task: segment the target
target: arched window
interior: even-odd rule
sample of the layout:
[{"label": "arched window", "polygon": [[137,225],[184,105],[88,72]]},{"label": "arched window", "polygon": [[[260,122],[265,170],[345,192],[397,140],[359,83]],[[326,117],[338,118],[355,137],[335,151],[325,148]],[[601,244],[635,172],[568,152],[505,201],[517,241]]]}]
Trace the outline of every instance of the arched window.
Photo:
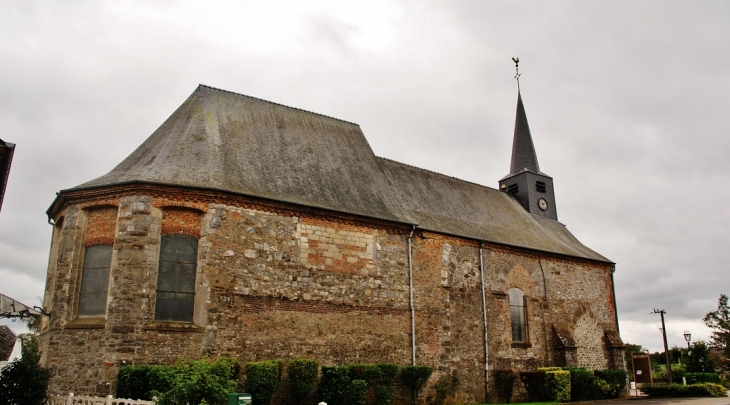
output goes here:
[{"label": "arched window", "polygon": [[516,343],[527,343],[527,327],[524,295],[523,291],[517,288],[510,288],[508,292],[510,308],[512,337],[512,341]]},{"label": "arched window", "polygon": [[109,273],[111,261],[112,250],[112,246],[106,245],[96,245],[86,247],[79,300],[78,313],[79,317],[98,317],[105,316],[108,289]]},{"label": "arched window", "polygon": [[177,234],[162,235],[160,249],[160,255],[157,284],[157,291],[155,311],[155,319],[163,321],[192,322],[193,318],[196,272],[197,262],[198,240],[193,236]]}]

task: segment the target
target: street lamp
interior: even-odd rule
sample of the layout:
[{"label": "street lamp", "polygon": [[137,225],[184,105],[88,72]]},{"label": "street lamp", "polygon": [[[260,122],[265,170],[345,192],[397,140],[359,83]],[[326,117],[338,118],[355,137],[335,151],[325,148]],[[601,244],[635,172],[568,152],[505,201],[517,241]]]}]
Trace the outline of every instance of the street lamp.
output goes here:
[{"label": "street lamp", "polygon": [[686,341],[688,345],[688,355],[689,353],[690,347],[691,335],[690,331],[684,331],[684,338]]}]

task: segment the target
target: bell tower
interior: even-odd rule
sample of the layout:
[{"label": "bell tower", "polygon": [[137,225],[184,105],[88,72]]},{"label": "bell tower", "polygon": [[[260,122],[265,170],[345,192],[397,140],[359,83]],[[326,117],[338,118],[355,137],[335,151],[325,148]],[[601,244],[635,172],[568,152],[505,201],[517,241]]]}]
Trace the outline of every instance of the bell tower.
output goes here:
[{"label": "bell tower", "polygon": [[498,182],[501,191],[509,193],[529,212],[535,215],[539,215],[550,219],[557,220],[553,182],[551,177],[540,171],[521,95],[519,84],[520,75],[518,69],[519,58],[513,58],[517,69],[516,77],[518,85],[518,95],[510,173]]}]

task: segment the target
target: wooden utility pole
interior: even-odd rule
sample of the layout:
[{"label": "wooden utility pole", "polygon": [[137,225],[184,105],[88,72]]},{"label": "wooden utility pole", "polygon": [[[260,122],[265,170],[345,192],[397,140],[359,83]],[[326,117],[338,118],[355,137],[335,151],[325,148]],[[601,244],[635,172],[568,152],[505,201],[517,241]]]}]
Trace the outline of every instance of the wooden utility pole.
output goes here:
[{"label": "wooden utility pole", "polygon": [[670,355],[668,349],[666,333],[664,318],[664,314],[666,313],[663,309],[661,310],[654,309],[654,313],[659,313],[661,317],[662,327],[663,340],[665,352],[667,377],[670,384],[672,383],[672,375],[671,368]]}]

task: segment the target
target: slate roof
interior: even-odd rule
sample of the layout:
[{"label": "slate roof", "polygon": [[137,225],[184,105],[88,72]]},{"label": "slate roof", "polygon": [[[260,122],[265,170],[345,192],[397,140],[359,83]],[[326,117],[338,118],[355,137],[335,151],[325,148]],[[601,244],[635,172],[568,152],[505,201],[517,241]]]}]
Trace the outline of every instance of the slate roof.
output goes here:
[{"label": "slate roof", "polygon": [[540,174],[545,174],[540,172],[537,158],[523,102],[521,97],[521,93],[518,90],[518,98],[515,123],[513,143],[513,148],[511,158],[510,173],[501,180],[506,179],[524,171],[528,171]]},{"label": "slate roof", "polygon": [[610,263],[607,259],[580,243],[561,223],[530,214],[508,195],[497,190],[375,156],[359,126],[352,123],[242,95],[200,85],[186,101],[140,146],[108,174],[64,192],[134,182],[189,186],[204,189],[215,189],[375,218],[417,225],[423,229],[497,243]]},{"label": "slate roof", "polygon": [[7,361],[12,353],[17,337],[15,333],[6,325],[0,325],[0,361]]}]

